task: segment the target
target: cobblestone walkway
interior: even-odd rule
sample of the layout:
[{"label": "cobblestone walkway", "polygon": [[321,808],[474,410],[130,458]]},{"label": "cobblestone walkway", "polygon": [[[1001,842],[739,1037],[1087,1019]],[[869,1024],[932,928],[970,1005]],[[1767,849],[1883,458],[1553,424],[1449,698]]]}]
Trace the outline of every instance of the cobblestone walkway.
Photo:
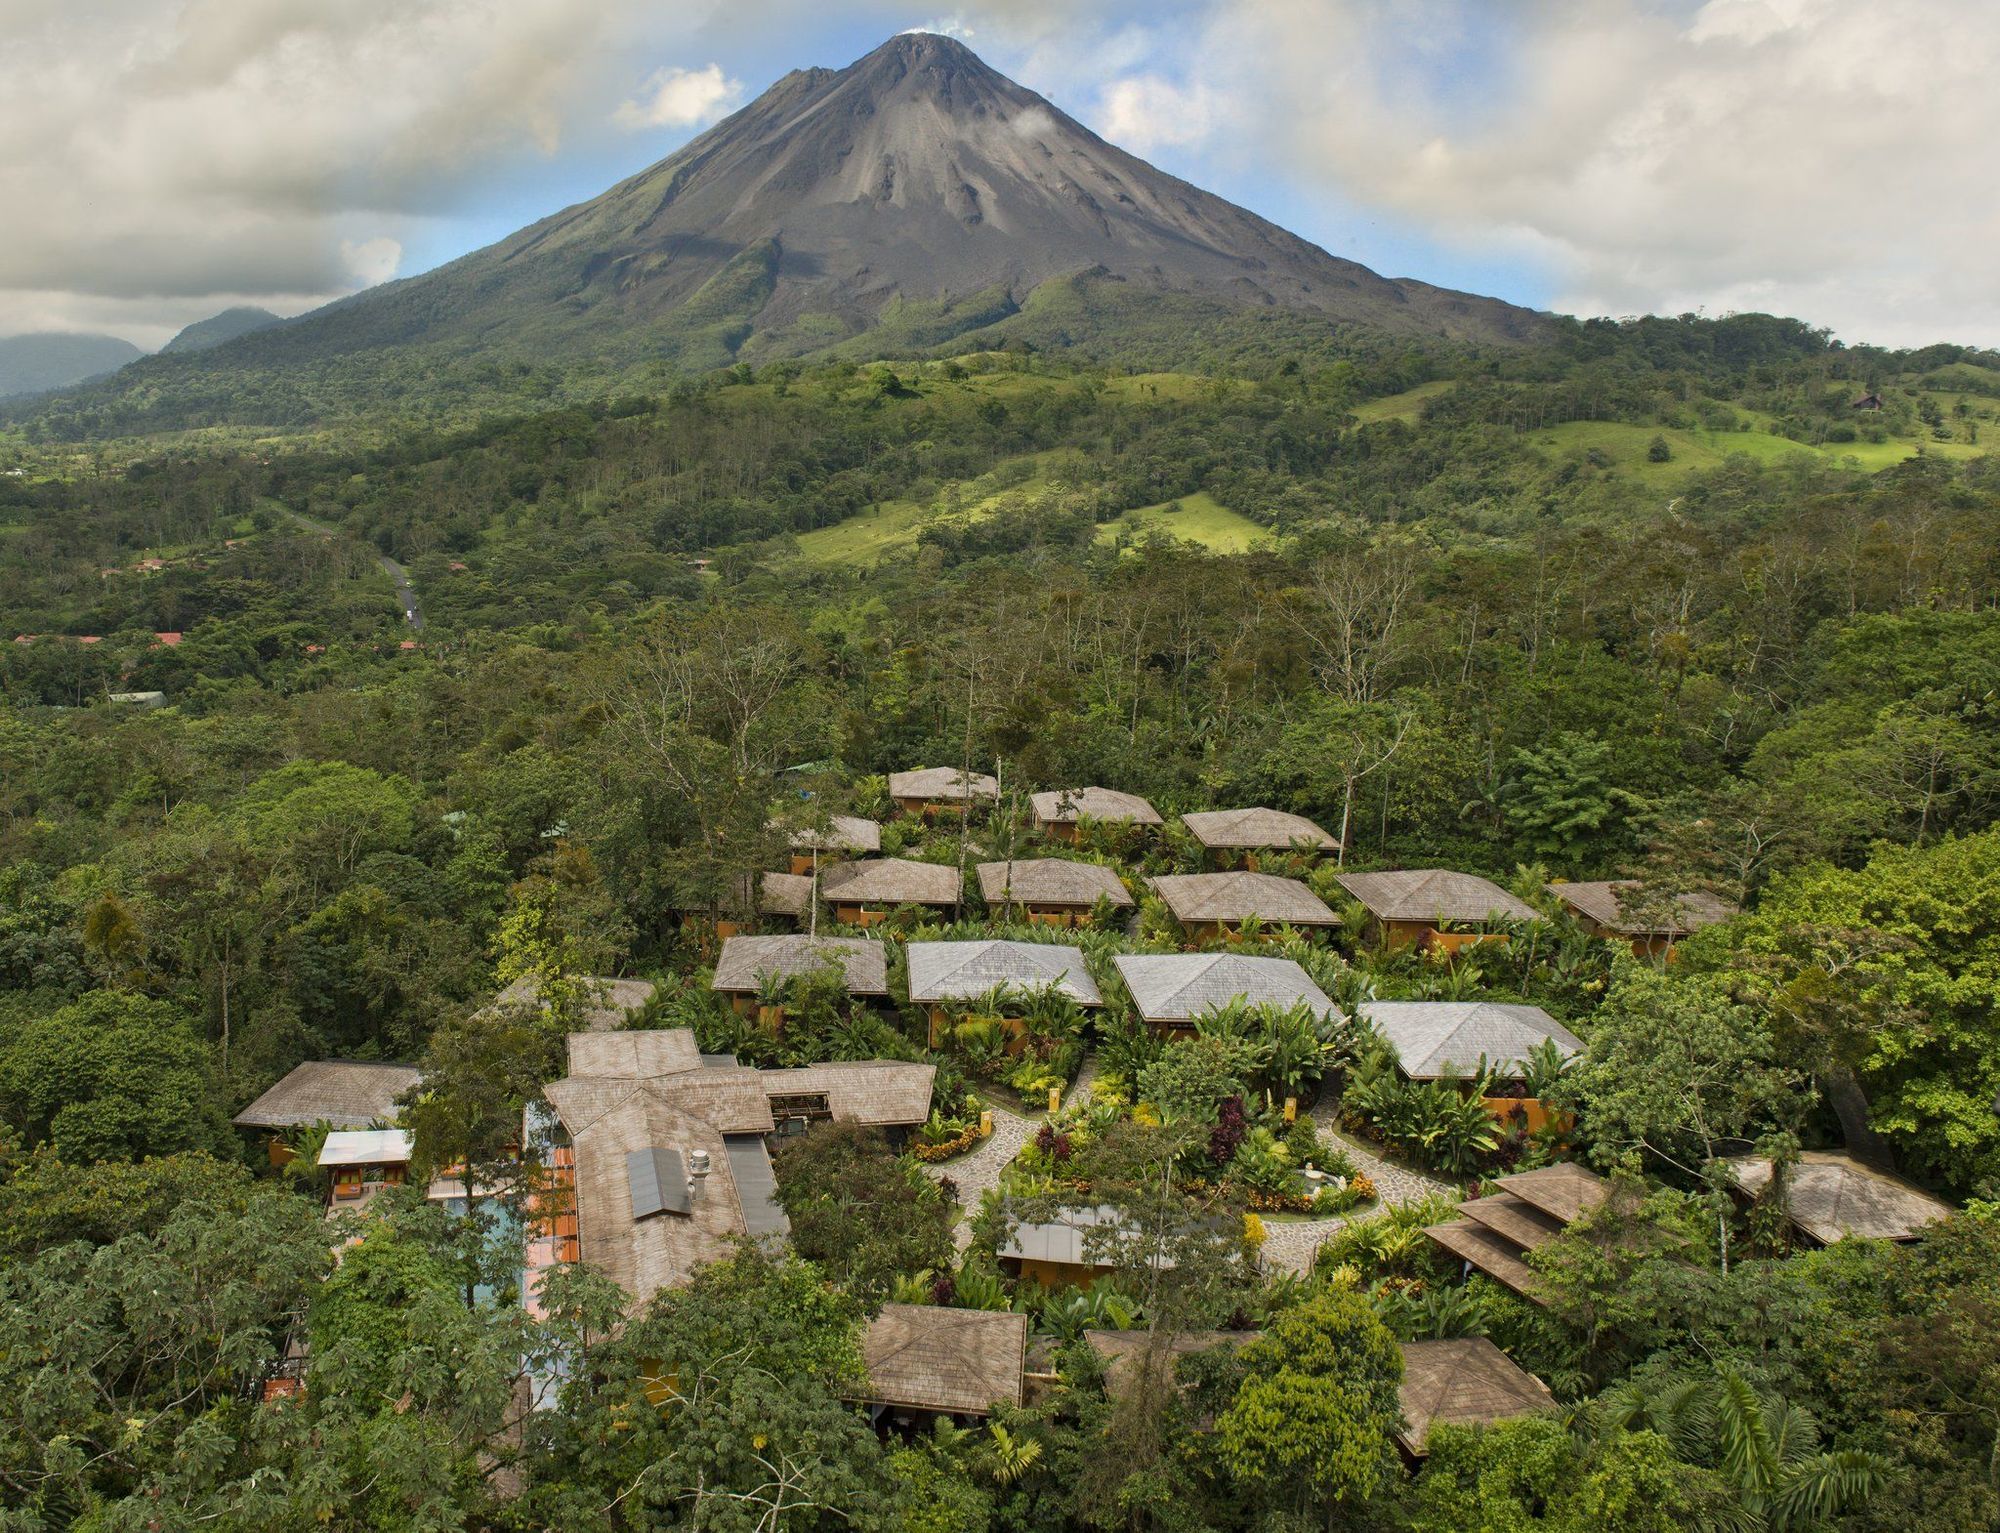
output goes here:
[{"label": "cobblestone walkway", "polygon": [[1062,1099],[1063,1109],[1068,1110],[1080,1102],[1087,1102],[1098,1071],[1098,1056],[1093,1049],[1086,1054],[1075,1079]]},{"label": "cobblestone walkway", "polygon": [[1263,1258],[1267,1265],[1303,1274],[1309,1273],[1321,1244],[1348,1224],[1377,1217],[1383,1210],[1438,1194],[1456,1193],[1451,1185],[1389,1163],[1338,1128],[1337,1105],[1322,1102],[1311,1115],[1321,1140],[1339,1144],[1359,1171],[1376,1184],[1380,1201],[1353,1213],[1323,1219],[1267,1221]]},{"label": "cobblestone walkway", "polygon": [[1027,1119],[997,1105],[988,1104],[993,1117],[993,1133],[974,1150],[950,1162],[923,1168],[936,1180],[950,1179],[957,1187],[960,1206],[959,1217],[954,1229],[954,1242],[962,1253],[971,1243],[969,1216],[977,1212],[984,1192],[998,1187],[1002,1171],[1041,1127],[1040,1120]]}]

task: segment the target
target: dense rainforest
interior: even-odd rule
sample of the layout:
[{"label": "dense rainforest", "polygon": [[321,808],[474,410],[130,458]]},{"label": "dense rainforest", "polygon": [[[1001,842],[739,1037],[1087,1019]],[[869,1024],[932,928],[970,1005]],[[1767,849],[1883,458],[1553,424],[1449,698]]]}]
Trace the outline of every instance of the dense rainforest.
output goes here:
[{"label": "dense rainforest", "polygon": [[[166,436],[61,401],[0,430],[0,1177],[0,1528],[1400,1529],[1973,1528],[2000,1521],[2000,467],[2000,357],[1964,350],[1849,352],[1799,325],[1754,317],[1578,325],[1541,351],[1256,343],[1179,365],[1021,336],[1003,350],[730,367],[696,379],[561,380],[510,414],[486,393],[455,409]],[[1146,796],[1164,815],[1256,803],[1310,817],[1345,844],[1337,862],[1294,868],[1344,916],[1332,937],[1252,930],[1242,941],[1301,959],[1337,1001],[1486,998],[1542,1006],[1584,1045],[1542,1085],[1559,1130],[1501,1136],[1389,1081],[1363,1026],[1295,1040],[1286,1018],[1232,1019],[1162,1044],[1116,998],[1099,1020],[1061,1019],[1027,1070],[966,1024],[940,1043],[916,1007],[869,1012],[815,993],[775,1044],[709,995],[715,919],[758,920],[747,881],[785,863],[787,823],[831,810],[884,819],[884,851],[957,865],[1038,845],[1026,793],[1088,783]],[[494,992],[527,975],[553,996],[592,974],[657,980],[640,1021],[767,1064],[894,1056],[938,1063],[937,1164],[829,1127],[778,1159],[792,1249],[742,1252],[620,1322],[620,1294],[583,1264],[525,1305],[504,1233],[407,1196],[335,1231],[308,1157],[277,1174],[229,1116],[304,1059],[407,1060],[426,1074],[409,1116],[497,1177],[573,1012],[497,1013]],[[1339,1159],[1333,1130],[1445,1190],[1567,1157],[1612,1176],[1617,1197],[1537,1257],[1545,1303],[1462,1273],[1422,1237],[1457,1195],[1388,1199],[1282,1271],[1200,1233],[1261,1204],[1281,1232],[1287,1158]],[[1016,1196],[1072,1185],[1177,1232],[1173,1271],[1137,1264],[1078,1294],[1031,1293],[958,1245],[950,1147],[980,1114],[1071,1089],[1088,1054],[1097,1084],[1021,1149]],[[1053,1385],[983,1426],[881,1437],[852,1408],[858,1322],[888,1299],[1024,1311]],[[1723,1155],[1846,1148],[1868,1151],[1964,1211],[1916,1243],[1803,1241],[1722,1184]],[[1487,1335],[1555,1392],[1553,1411],[1476,1429],[1440,1427],[1419,1467],[1396,1459],[1396,1341]],[[1443,961],[1372,944],[1336,873],[1439,866],[1487,876],[1536,908],[1507,943]],[[1546,892],[1550,880],[1620,878],[1717,896],[1739,910],[1653,963],[1588,937]],[[1080,840],[1135,890],[1130,926],[1098,913],[1090,955],[1186,947],[1143,879],[1204,864],[1172,823],[1149,843]],[[958,765],[997,775],[998,803],[975,824],[893,821],[887,773]],[[1110,1389],[1085,1329],[1258,1336],[1191,1355],[1157,1387]],[[904,937],[1014,929],[972,897],[887,923]],[[304,1394],[273,1408],[248,1385],[290,1337],[312,1339]],[[560,1401],[527,1410],[521,1381],[564,1359]]]}]

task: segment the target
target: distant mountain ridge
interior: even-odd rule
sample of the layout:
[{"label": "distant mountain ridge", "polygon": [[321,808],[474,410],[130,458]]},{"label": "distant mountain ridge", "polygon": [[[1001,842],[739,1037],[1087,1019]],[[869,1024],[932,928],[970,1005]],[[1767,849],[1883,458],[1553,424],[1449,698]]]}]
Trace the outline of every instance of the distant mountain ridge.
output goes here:
[{"label": "distant mountain ridge", "polygon": [[227,309],[209,318],[186,326],[161,348],[161,354],[176,354],[206,350],[243,336],[282,323],[281,316],[257,306],[240,306]]},{"label": "distant mountain ridge", "polygon": [[47,332],[0,337],[0,398],[35,394],[68,387],[114,371],[145,355],[135,344],[115,336],[83,333]]}]

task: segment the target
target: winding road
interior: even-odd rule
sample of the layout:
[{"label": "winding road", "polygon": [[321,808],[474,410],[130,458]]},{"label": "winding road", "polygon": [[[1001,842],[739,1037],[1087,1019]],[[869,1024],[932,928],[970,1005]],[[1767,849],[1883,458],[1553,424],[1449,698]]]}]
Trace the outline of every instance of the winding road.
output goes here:
[{"label": "winding road", "polygon": [[[397,561],[377,553],[377,563],[392,581],[406,621],[414,632],[424,628],[424,620],[406,569]],[[346,536],[342,529],[309,517],[288,507],[280,507],[287,516],[305,529],[329,536],[342,537]]]}]

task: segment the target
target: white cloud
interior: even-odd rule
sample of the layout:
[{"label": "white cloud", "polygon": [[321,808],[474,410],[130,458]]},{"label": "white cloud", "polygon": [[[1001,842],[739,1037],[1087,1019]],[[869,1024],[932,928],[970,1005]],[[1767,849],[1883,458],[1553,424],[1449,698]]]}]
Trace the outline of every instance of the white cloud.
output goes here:
[{"label": "white cloud", "polygon": [[361,241],[341,240],[340,245],[341,259],[347,271],[357,285],[363,287],[373,286],[389,280],[395,275],[402,256],[402,244],[384,235]]},{"label": "white cloud", "polygon": [[742,102],[744,91],[742,81],[726,77],[719,64],[711,63],[696,71],[673,66],[656,71],[648,80],[642,98],[621,103],[614,116],[617,123],[628,131],[707,126],[737,108]]},{"label": "white cloud", "polygon": [[1216,130],[1221,107],[1215,92],[1202,83],[1182,87],[1156,74],[1141,74],[1112,81],[1104,90],[1099,111],[1103,134],[1117,144],[1141,154],[1163,146],[1185,147],[1203,142]]},{"label": "white cloud", "polygon": [[1259,137],[1296,168],[1463,246],[1535,261],[1550,273],[1561,309],[1615,314],[1764,308],[1831,325],[1846,338],[1909,345],[1940,339],[2000,343],[2000,288],[1993,282],[1991,252],[2000,246],[2000,206],[1992,197],[1991,145],[2000,141],[2000,9],[1945,0],[1719,0],[1669,7],[1652,0],[1526,0],[1497,13],[1466,0],[1360,0],[1338,7],[1312,0],[1220,0],[1200,53],[1204,68],[1258,112]]},{"label": "white cloud", "polygon": [[978,35],[960,16],[936,19],[904,30],[902,35],[923,34],[941,35],[969,43]]}]

